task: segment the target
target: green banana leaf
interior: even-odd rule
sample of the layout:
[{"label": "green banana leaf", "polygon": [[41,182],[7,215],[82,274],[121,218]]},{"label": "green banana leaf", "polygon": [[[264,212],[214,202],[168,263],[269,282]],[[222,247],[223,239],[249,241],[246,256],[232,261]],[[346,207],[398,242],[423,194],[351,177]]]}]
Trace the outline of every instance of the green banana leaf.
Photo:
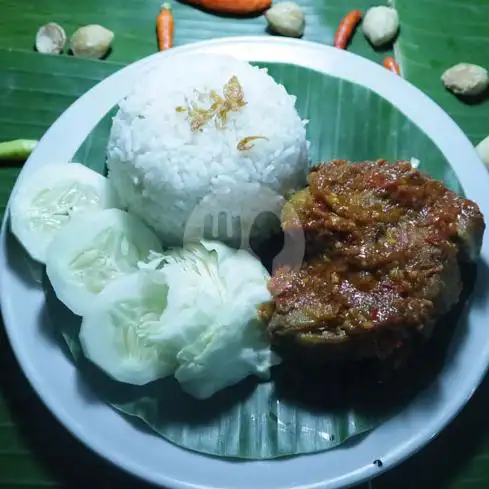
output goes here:
[{"label": "green banana leaf", "polygon": [[[4,108],[8,96],[22,96],[25,102],[8,102],[7,107],[17,111],[17,117],[6,121],[4,117],[0,126],[0,138],[5,140],[28,136],[33,132],[39,138],[60,112],[49,106],[66,108],[81,93],[79,75],[84,80],[86,89],[117,68],[112,63],[122,65],[156,52],[155,19],[161,0],[107,0],[103,2],[88,0],[73,5],[57,0],[27,0],[20,2],[0,0],[2,15],[0,19],[0,89],[0,108]],[[489,37],[484,19],[489,16],[489,5],[484,0],[419,0],[415,5],[409,0],[389,0],[400,13],[401,33],[395,46],[395,53],[401,65],[404,77],[419,87],[441,105],[461,126],[475,144],[489,133],[489,121],[488,100],[469,105],[445,91],[439,78],[445,69],[462,60],[489,67]],[[93,62],[73,59],[67,55],[55,56],[33,54],[35,34],[40,25],[53,21],[61,23],[69,37],[79,26],[90,23],[99,23],[113,30],[115,34],[113,49],[106,61]],[[237,19],[217,16],[174,0],[173,5],[175,21],[175,45],[226,36],[266,34],[266,22],[263,16]],[[304,39],[331,45],[338,22],[352,8],[366,9],[382,2],[365,0],[298,0],[306,15],[306,28]],[[28,103],[37,98],[36,89],[41,91],[48,86],[43,70],[49,75],[54,72],[60,74],[48,84],[56,93],[41,101],[46,113],[41,116],[42,124],[35,127],[19,127],[20,109],[24,117],[34,107]],[[378,62],[391,51],[375,51],[368,43],[359,29],[353,38],[349,50]],[[25,76],[37,82],[27,96],[21,85]],[[53,70],[44,70],[49,65]]]},{"label": "green banana leaf", "polygon": [[[161,0],[110,0],[102,2],[98,0],[85,0],[75,5],[69,5],[58,0],[24,0],[20,2],[2,0],[0,4],[2,11],[0,22],[0,44],[20,50],[32,50],[37,29],[48,22],[55,22],[63,26],[68,37],[80,26],[88,24],[100,24],[114,31],[115,37],[110,61],[126,63],[137,60],[156,51],[155,20],[161,5]],[[260,35],[266,33],[267,23],[263,16],[236,18],[216,15],[174,0],[172,4],[175,22],[175,45],[179,45],[233,35]],[[331,44],[337,24],[350,8],[366,9],[379,3],[371,0],[357,0],[354,5],[342,0],[296,0],[304,10],[307,25],[304,39],[327,44]],[[352,48],[361,54],[381,59],[384,53],[373,53],[361,35],[353,39]]]},{"label": "green banana leaf", "polygon": [[[271,382],[259,384],[251,378],[220,393],[207,402],[194,400],[182,392],[174,379],[164,380],[145,387],[131,387],[111,381],[83,359],[78,339],[79,321],[66,311],[60,311],[60,304],[51,297],[51,317],[55,326],[60,328],[71,353],[84,377],[88,378],[100,397],[122,413],[138,418],[163,437],[184,448],[222,457],[265,459],[327,450],[370,430],[395,413],[399,407],[398,396],[393,396],[392,385],[388,387],[391,399],[381,404],[369,401],[376,387],[372,384],[370,393],[356,391],[357,386],[346,380],[341,385],[337,372],[329,372],[326,376],[329,380],[325,386],[324,380],[310,382],[308,390],[322,395],[313,402],[304,400],[311,396],[297,387],[305,384],[303,379],[290,381],[299,375],[289,366],[275,369]],[[308,119],[308,138],[311,142],[310,158],[313,162],[338,158],[359,161],[370,159],[419,159],[421,169],[444,181],[455,191],[462,192],[457,179],[441,153],[423,132],[389,103],[366,88],[293,65],[259,63],[260,67],[266,67],[272,77],[297,97],[297,108],[302,118]],[[114,111],[110,111],[79,149],[74,159],[100,172],[104,171],[105,148]],[[420,387],[407,381],[398,392],[408,397],[415,394]],[[316,102],[318,95],[324,101],[320,107]],[[385,392],[377,391],[380,398],[385,399]]]},{"label": "green banana leaf", "polygon": [[489,2],[482,0],[424,0],[413,2],[406,0],[391,0],[390,3],[398,10],[401,22],[401,32],[396,44],[395,53],[404,77],[423,91],[449,113],[475,145],[489,134],[489,96],[473,102],[459,99],[445,89],[440,80],[442,73],[455,63],[466,62],[477,64],[489,69],[489,32],[488,28],[489,10]]}]

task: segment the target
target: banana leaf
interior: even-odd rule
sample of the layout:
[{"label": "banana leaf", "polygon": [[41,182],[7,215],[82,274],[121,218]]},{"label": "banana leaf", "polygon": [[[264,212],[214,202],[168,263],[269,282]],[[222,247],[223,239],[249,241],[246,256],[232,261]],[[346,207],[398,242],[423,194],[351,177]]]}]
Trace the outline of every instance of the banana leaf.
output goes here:
[{"label": "banana leaf", "polygon": [[485,96],[474,101],[460,99],[443,88],[440,78],[446,69],[457,63],[464,62],[477,64],[489,69],[489,32],[487,28],[489,16],[489,3],[483,0],[422,0],[414,3],[407,0],[391,0],[391,4],[398,10],[401,22],[401,32],[395,47],[395,53],[405,78],[423,91],[442,107],[461,127],[475,145],[489,134],[489,97]]},{"label": "banana leaf", "polygon": [[[21,2],[10,0],[0,0],[2,15],[0,21],[0,91],[4,95],[0,99],[0,109],[8,97],[21,91],[24,74],[37,79],[35,90],[45,88],[45,79],[39,71],[49,66],[61,75],[49,83],[58,93],[42,102],[46,111],[50,105],[66,108],[83,90],[65,89],[71,78],[82,73],[86,82],[89,77],[94,85],[115,68],[111,63],[122,65],[156,52],[155,19],[161,0],[107,0],[103,2],[88,0],[71,5],[55,0],[28,0]],[[441,73],[451,65],[464,60],[488,67],[489,61],[488,38],[485,19],[489,16],[489,4],[481,0],[456,1],[422,0],[414,4],[408,0],[389,0],[400,13],[401,31],[395,46],[395,54],[402,67],[403,76],[423,90],[443,107],[461,126],[475,144],[489,133],[488,99],[469,105],[446,91],[440,81]],[[81,25],[99,23],[113,30],[115,34],[113,49],[107,60],[93,63],[85,60],[74,60],[66,55],[59,56],[33,55],[35,34],[40,25],[53,21],[61,24],[69,36]],[[175,21],[175,45],[226,36],[266,34],[266,22],[263,16],[236,19],[205,12],[175,0],[173,6]],[[337,24],[347,11],[356,8],[365,9],[382,2],[367,0],[298,0],[306,15],[306,28],[304,39],[331,45]],[[36,128],[18,127],[19,114],[13,124],[0,124],[0,139],[11,139],[28,136],[33,132],[39,136],[55,120],[57,112],[42,114],[42,125]],[[351,51],[378,62],[391,51],[372,49],[359,29],[348,47]],[[23,111],[22,116],[29,114],[25,110],[32,92],[27,96],[23,91],[24,103],[11,103],[7,106]]]},{"label": "banana leaf", "polygon": [[[115,36],[110,61],[127,63],[151,54],[157,50],[155,30],[155,20],[161,5],[161,0],[112,0],[101,2],[97,0],[86,0],[75,5],[69,5],[58,0],[26,0],[19,2],[12,0],[2,0],[0,4],[2,11],[0,22],[0,45],[18,50],[33,50],[35,35],[39,27],[50,22],[56,22],[64,28],[68,37],[79,27],[88,24],[100,24],[115,32]],[[178,1],[173,1],[172,5],[175,22],[175,46],[183,44],[233,35],[261,35],[267,32],[267,22],[263,16],[236,18],[215,15]],[[304,10],[307,25],[304,39],[322,43],[331,44],[337,24],[350,8],[366,9],[378,2],[370,0],[357,0],[355,4],[341,0],[296,0]],[[374,53],[360,34],[355,37],[351,46],[358,53],[381,60],[382,53]]]}]

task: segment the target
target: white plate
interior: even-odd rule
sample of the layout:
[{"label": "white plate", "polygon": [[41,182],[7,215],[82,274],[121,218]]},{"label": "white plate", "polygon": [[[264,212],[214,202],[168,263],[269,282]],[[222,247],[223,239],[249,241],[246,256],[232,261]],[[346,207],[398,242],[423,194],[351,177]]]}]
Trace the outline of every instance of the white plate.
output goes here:
[{"label": "white plate", "polygon": [[[419,396],[399,414],[357,442],[323,453],[273,461],[241,462],[210,458],[181,449],[154,435],[139,431],[114,411],[100,402],[93,402],[90,391],[60,348],[49,339],[43,330],[48,319],[44,309],[45,297],[40,287],[22,273],[24,256],[9,234],[4,220],[1,237],[1,307],[7,331],[15,353],[26,375],[48,407],[69,430],[98,453],[129,472],[170,489],[210,488],[231,489],[330,489],[343,487],[363,481],[391,468],[426,444],[452,419],[472,395],[485,373],[489,362],[489,337],[487,330],[489,303],[486,299],[488,276],[486,263],[489,257],[489,241],[484,242],[476,289],[469,312],[461,321],[446,365],[437,382]],[[436,105],[413,86],[374,63],[345,51],[302,41],[264,37],[245,37],[198,43],[155,55],[132,65],[103,81],[72,105],[48,131],[23,169],[20,178],[25,178],[36,168],[51,161],[69,160],[94,126],[130,89],[148,65],[162,56],[173,56],[183,53],[221,53],[248,60],[293,63],[366,86],[387,99],[429,135],[453,167],[467,195],[479,204],[483,213],[489,217],[489,177],[470,143],[453,121]],[[382,469],[372,463],[377,459],[383,460]]]}]

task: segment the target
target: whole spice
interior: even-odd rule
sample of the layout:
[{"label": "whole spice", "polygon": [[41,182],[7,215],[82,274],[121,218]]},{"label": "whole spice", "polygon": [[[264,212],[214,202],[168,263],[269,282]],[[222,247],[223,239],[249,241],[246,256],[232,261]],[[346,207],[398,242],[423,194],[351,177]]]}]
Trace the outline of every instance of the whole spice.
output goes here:
[{"label": "whole spice", "polygon": [[482,140],[476,147],[476,150],[479,156],[482,160],[488,169],[489,169],[489,136],[488,136]]},{"label": "whole spice", "polygon": [[40,28],[36,34],[35,45],[37,51],[44,54],[60,54],[65,46],[67,39],[64,29],[59,25],[55,23],[48,23]]},{"label": "whole spice", "polygon": [[359,10],[354,10],[349,13],[341,20],[337,30],[335,34],[334,41],[334,47],[341,49],[345,49],[349,42],[356,27],[360,21],[362,17],[362,12]]},{"label": "whole spice", "polygon": [[187,3],[193,5],[218,13],[232,14],[237,15],[247,15],[258,14],[269,8],[272,4],[272,0],[186,0]]},{"label": "whole spice", "polygon": [[392,57],[386,57],[383,62],[383,66],[387,69],[398,75],[400,75],[400,68],[396,60]]},{"label": "whole spice", "polygon": [[81,27],[72,35],[70,42],[70,46],[74,56],[93,59],[103,58],[108,52],[111,46],[114,36],[113,32],[100,25],[93,24]]},{"label": "whole spice", "polygon": [[156,25],[157,31],[158,47],[160,51],[164,51],[173,47],[174,27],[174,20],[172,11],[170,3],[164,3],[161,7],[159,15],[157,16]]},{"label": "whole spice", "polygon": [[279,3],[273,5],[270,9],[266,11],[265,16],[270,28],[277,33],[289,37],[300,37],[304,34],[305,21],[305,17],[303,12],[297,3],[287,1]]},{"label": "whole spice", "polygon": [[484,92],[489,87],[489,76],[487,70],[477,65],[466,63],[460,63],[453,66],[444,72],[441,78],[447,89],[458,95],[471,96],[477,96]]},{"label": "whole spice", "polygon": [[0,160],[23,160],[27,159],[37,144],[37,140],[20,139],[10,141],[0,142]]},{"label": "whole spice", "polygon": [[369,9],[365,15],[362,24],[363,32],[366,37],[374,47],[380,47],[392,42],[395,38],[399,29],[399,17],[397,12],[394,8],[383,6],[377,6]]}]

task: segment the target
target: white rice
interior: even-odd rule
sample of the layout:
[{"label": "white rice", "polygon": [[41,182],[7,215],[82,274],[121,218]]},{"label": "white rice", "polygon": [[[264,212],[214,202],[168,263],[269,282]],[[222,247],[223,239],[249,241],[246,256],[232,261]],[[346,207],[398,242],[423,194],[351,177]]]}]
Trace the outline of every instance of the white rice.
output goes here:
[{"label": "white rice", "polygon": [[[305,121],[301,120],[295,108],[295,97],[288,94],[283,86],[276,83],[266,72],[237,59],[214,55],[179,55],[161,61],[119,105],[119,109],[114,119],[108,146],[108,160],[109,176],[123,202],[129,210],[155,229],[167,245],[178,245],[185,239],[201,238],[205,215],[212,214],[214,218],[223,210],[228,216],[240,216],[244,241],[256,217],[263,210],[279,215],[283,197],[304,185],[307,172],[307,147]],[[238,112],[230,112],[225,129],[217,127],[214,121],[210,121],[199,131],[192,131],[186,113],[175,110],[180,106],[187,107],[186,101],[195,101],[199,106],[210,107],[207,95],[212,89],[222,96],[224,86],[233,75],[237,77],[243,89],[246,105]],[[238,151],[237,143],[248,136],[261,136],[267,138],[253,141],[254,147],[248,151]],[[254,234],[265,236],[270,232],[264,220],[261,228],[254,228]]]}]

